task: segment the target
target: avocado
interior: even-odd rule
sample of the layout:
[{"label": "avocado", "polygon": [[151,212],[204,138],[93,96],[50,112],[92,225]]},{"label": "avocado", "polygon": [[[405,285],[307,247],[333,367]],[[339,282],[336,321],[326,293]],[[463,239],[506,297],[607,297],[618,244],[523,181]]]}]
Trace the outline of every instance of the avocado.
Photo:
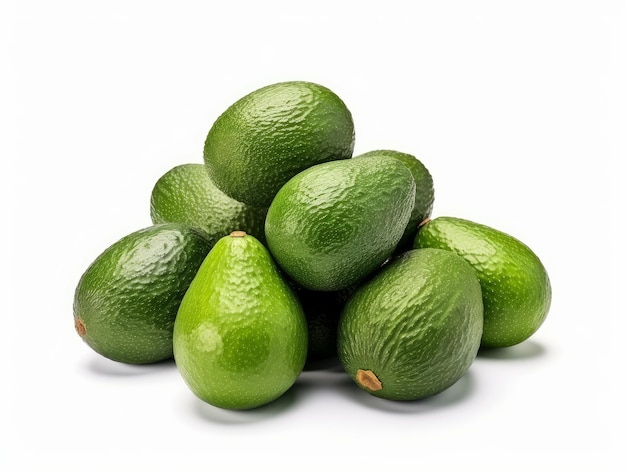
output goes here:
[{"label": "avocado", "polygon": [[433,247],[452,251],[461,256],[473,266],[481,283],[484,303],[484,330],[482,340],[482,347],[507,347],[521,343],[535,333],[546,319],[551,303],[551,284],[546,270],[539,258],[529,247],[514,237],[488,226],[464,219],[444,216],[431,220],[421,227],[415,239],[414,246],[418,248]]},{"label": "avocado", "polygon": [[189,163],[176,166],[160,177],[154,186],[151,195],[150,212],[153,223],[165,223],[170,222],[183,223],[197,228],[203,231],[213,246],[221,238],[236,230],[242,230],[262,241],[264,240],[264,224],[267,208],[260,208],[245,204],[230,198],[217,188],[209,176],[205,165]]},{"label": "avocado", "polygon": [[132,233],[117,241],[98,256],[81,277],[75,291],[73,310],[75,329],[85,342],[96,352],[114,361],[133,364],[153,363],[173,357],[173,344],[172,340],[174,321],[182,298],[211,247],[210,243],[200,231],[184,225],[171,223],[151,226]]},{"label": "avocado", "polygon": [[320,369],[337,359],[337,327],[340,314],[346,302],[346,296],[343,291],[314,291],[303,288],[295,283],[291,283],[292,288],[298,297],[307,321],[308,341],[307,359],[305,365],[306,370]]},{"label": "avocado", "polygon": [[291,387],[303,369],[307,352],[307,329],[305,317],[298,299],[280,273],[266,248],[255,238],[240,231],[235,231],[217,242],[202,264],[183,299],[174,326],[174,358],[181,375],[193,393],[202,400],[214,406],[226,409],[251,409],[275,400]]},{"label": "avocado", "polygon": [[380,155],[392,157],[403,163],[410,171],[416,184],[415,201],[411,216],[396,250],[397,253],[411,249],[419,224],[431,216],[434,200],[434,190],[433,179],[429,171],[423,163],[414,155],[393,150],[383,149],[371,151],[355,157],[368,157]]},{"label": "avocado", "polygon": [[338,354],[344,369],[357,385],[374,396],[392,400],[414,400],[440,393],[458,381],[471,366],[479,348],[483,324],[483,308],[480,284],[472,267],[462,258],[451,252],[437,249],[421,249],[407,251],[395,258],[368,281],[357,289],[349,299],[340,317],[338,331]]},{"label": "avocado", "polygon": [[404,164],[393,158],[384,156],[374,156],[369,158],[342,160],[323,163],[304,170],[291,179],[280,189],[269,208],[265,225],[266,241],[271,252],[282,269],[296,282],[308,289],[320,291],[338,291],[356,284],[386,260],[395,249],[408,223],[415,199],[415,183],[411,174]]},{"label": "avocado", "polygon": [[338,159],[351,158],[354,145],[354,126],[351,114],[342,100],[331,90],[319,84],[301,81],[291,81],[271,84],[254,91],[236,101],[218,117],[208,132],[204,147],[204,160],[210,175],[216,186],[233,199],[258,207],[268,207],[273,197],[284,183],[297,173],[315,164]]}]

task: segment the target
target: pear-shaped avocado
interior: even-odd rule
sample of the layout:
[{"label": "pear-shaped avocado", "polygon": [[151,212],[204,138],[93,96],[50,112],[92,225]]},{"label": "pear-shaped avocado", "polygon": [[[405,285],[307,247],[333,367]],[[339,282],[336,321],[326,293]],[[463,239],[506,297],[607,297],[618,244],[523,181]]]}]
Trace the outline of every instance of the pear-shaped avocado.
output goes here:
[{"label": "pear-shaped avocado", "polygon": [[280,189],[269,208],[266,219],[265,230],[268,247],[280,266],[292,279],[305,288],[322,291],[341,290],[356,284],[385,261],[395,249],[407,225],[415,200],[415,183],[410,171],[398,160],[385,156],[375,156],[367,158],[342,160],[328,162],[311,167],[292,178]]},{"label": "pear-shaped avocado", "polygon": [[76,331],[93,350],[110,359],[121,362],[134,364],[151,363],[171,358],[173,354],[172,337],[174,322],[181,300],[200,266],[212,246],[201,232],[185,225],[171,223],[151,226],[137,231],[122,238],[108,248],[90,265],[82,276],[76,289],[73,310]]},{"label": "pear-shaped avocado", "polygon": [[521,241],[507,234],[487,226],[463,219],[451,217],[437,217],[421,227],[415,239],[414,246],[420,248],[431,247],[450,250],[461,256],[473,266],[481,283],[484,302],[484,328],[482,343],[483,347],[508,347],[524,341],[537,331],[547,316],[551,302],[551,284],[545,268],[535,253]]},{"label": "pear-shaped avocado", "polygon": [[209,176],[205,165],[189,163],[176,166],[160,177],[153,188],[151,195],[150,208],[151,219],[155,223],[183,223],[197,228],[203,231],[213,245],[221,238],[236,230],[242,230],[262,241],[264,240],[264,224],[267,208],[256,207],[234,200],[217,188]]},{"label": "pear-shaped avocado", "polygon": [[340,317],[338,335],[338,353],[345,370],[360,387],[374,396],[394,400],[414,400],[442,392],[463,376],[473,362],[479,348],[483,322],[483,309],[480,284],[472,267],[460,257],[449,251],[434,249],[409,250],[394,259],[368,281],[358,288],[349,299]]},{"label": "pear-shaped avocado", "polygon": [[174,327],[174,358],[183,378],[194,394],[209,404],[226,409],[251,409],[275,400],[291,387],[303,369],[307,352],[307,330],[306,321],[299,301],[278,270],[266,248],[255,238],[239,230],[218,241],[202,264],[181,303]]}]

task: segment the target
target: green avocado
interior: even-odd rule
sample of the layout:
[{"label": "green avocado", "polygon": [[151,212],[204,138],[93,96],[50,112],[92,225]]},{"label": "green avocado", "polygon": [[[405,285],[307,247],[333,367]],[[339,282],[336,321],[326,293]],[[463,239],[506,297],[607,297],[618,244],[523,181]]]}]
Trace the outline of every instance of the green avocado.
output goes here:
[{"label": "green avocado", "polygon": [[302,81],[291,81],[272,84],[256,90],[238,100],[219,116],[207,134],[204,147],[204,160],[210,175],[218,188],[236,200],[260,207],[268,207],[273,197],[283,184],[297,173],[315,164],[338,159],[350,159],[354,145],[354,126],[351,114],[342,100],[331,90],[319,84]]},{"label": "green avocado", "polygon": [[152,220],[155,224],[171,222],[187,224],[202,230],[207,236],[213,246],[218,240],[236,230],[242,230],[262,241],[264,240],[264,224],[267,208],[261,208],[245,204],[230,198],[217,188],[209,176],[205,164],[189,164],[176,166],[160,177],[153,188],[151,195],[150,212]]},{"label": "green avocado", "polygon": [[296,296],[280,273],[266,248],[255,238],[239,230],[218,241],[202,264],[183,299],[174,326],[174,358],[182,377],[195,395],[211,405],[226,409],[251,409],[275,400],[291,387],[303,369],[307,353],[307,324],[302,308]]},{"label": "green avocado", "polygon": [[333,161],[311,167],[293,177],[280,189],[269,208],[265,225],[265,231],[268,247],[280,266],[295,282],[308,289],[320,291],[335,291],[347,288],[359,282],[388,258],[397,246],[409,220],[415,199],[415,181],[406,166],[394,158],[383,156]]},{"label": "green avocado", "polygon": [[420,248],[431,247],[450,250],[461,256],[473,266],[481,283],[484,302],[484,329],[482,343],[483,347],[506,347],[516,345],[527,339],[537,331],[547,316],[551,302],[551,284],[545,268],[535,253],[526,245],[512,236],[487,226],[463,219],[451,217],[437,217],[421,227],[415,239],[414,246]]},{"label": "green avocado", "polygon": [[475,358],[479,348],[483,325],[483,308],[480,284],[472,267],[464,260],[452,252],[436,249],[409,250],[394,259],[350,296],[340,318],[338,330],[338,354],[345,371],[365,391],[377,397],[393,400],[413,400],[437,394],[451,386],[465,374]]},{"label": "green avocado", "polygon": [[307,321],[308,341],[307,360],[305,364],[305,370],[321,369],[337,359],[337,327],[340,314],[346,302],[346,294],[342,291],[314,291],[305,289],[293,283],[291,285],[299,300]]},{"label": "green avocado", "polygon": [[89,346],[98,353],[115,361],[134,364],[151,363],[171,358],[173,354],[172,336],[174,323],[180,302],[202,262],[212,246],[202,233],[185,225],[171,223],[155,225],[129,234],[109,247],[89,266],[80,279],[75,292],[73,310],[76,331]]},{"label": "green avocado", "polygon": [[433,179],[429,171],[423,163],[413,155],[406,153],[393,150],[386,150],[376,150],[361,154],[355,157],[368,157],[381,155],[392,157],[402,162],[410,170],[416,184],[415,201],[411,216],[400,241],[396,252],[400,252],[411,248],[420,223],[431,216],[434,200],[434,190]]}]

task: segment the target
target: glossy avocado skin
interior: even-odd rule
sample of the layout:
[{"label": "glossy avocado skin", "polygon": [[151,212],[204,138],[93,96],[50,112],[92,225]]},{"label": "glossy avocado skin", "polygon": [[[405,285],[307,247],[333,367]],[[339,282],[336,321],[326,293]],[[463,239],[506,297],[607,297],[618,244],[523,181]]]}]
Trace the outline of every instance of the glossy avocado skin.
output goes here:
[{"label": "glossy avocado skin", "polygon": [[174,357],[181,375],[194,394],[207,403],[225,409],[248,409],[258,407],[276,399],[292,386],[303,368],[307,353],[307,327],[305,317],[297,297],[282,277],[267,250],[257,239],[242,232],[236,232],[218,241],[203,263],[183,299],[174,326]]},{"label": "glossy avocado skin", "polygon": [[403,235],[413,207],[415,195],[415,183],[409,170],[398,160],[384,156],[334,161],[314,166],[300,173],[287,182],[276,195],[266,217],[265,230],[268,247],[280,266],[295,282],[308,289],[322,291],[337,291],[353,286],[378,267],[391,255]]},{"label": "glossy avocado skin", "polygon": [[108,248],[89,266],[80,279],[75,292],[73,311],[76,330],[86,343],[99,354],[115,361],[134,364],[152,363],[171,358],[173,354],[172,340],[174,321],[181,301],[195,274],[211,247],[210,243],[202,233],[185,225],[171,223],[151,226],[137,231],[122,238]]},{"label": "glossy avocado skin", "polygon": [[351,158],[354,145],[354,126],[351,114],[342,100],[328,88],[315,83],[303,81],[291,81],[272,84],[256,90],[239,99],[218,117],[207,134],[204,147],[204,160],[210,175],[219,189],[236,200],[259,207],[268,207],[279,188],[297,173],[313,165],[333,160]]},{"label": "glossy avocado skin", "polygon": [[256,237],[260,240],[264,241],[264,225],[267,208],[256,207],[234,200],[217,188],[209,176],[205,165],[191,163],[179,165],[171,169],[159,178],[152,190],[150,204],[150,213],[153,223],[180,223],[190,225],[204,232],[213,246],[221,238],[236,230],[241,230]]},{"label": "glossy avocado skin", "polygon": [[345,370],[360,387],[375,396],[392,400],[413,400],[437,394],[454,384],[470,368],[479,348],[483,322],[483,309],[480,285],[474,270],[465,260],[451,252],[437,249],[421,249],[408,251],[394,259],[351,295],[340,317],[338,333],[338,353]]},{"label": "glossy avocado skin", "polygon": [[414,247],[419,248],[431,247],[450,250],[461,256],[473,266],[480,280],[483,293],[485,315],[482,347],[506,347],[515,345],[527,339],[537,331],[546,318],[550,307],[552,294],[551,285],[546,269],[535,253],[526,245],[512,236],[487,226],[463,219],[451,217],[437,217],[421,227],[415,239]]},{"label": "glossy avocado skin", "polygon": [[431,216],[435,198],[433,178],[431,174],[424,164],[414,155],[394,150],[384,149],[367,152],[354,157],[388,156],[396,159],[403,163],[410,171],[416,184],[415,201],[411,216],[396,250],[396,253],[411,249],[419,224]]}]

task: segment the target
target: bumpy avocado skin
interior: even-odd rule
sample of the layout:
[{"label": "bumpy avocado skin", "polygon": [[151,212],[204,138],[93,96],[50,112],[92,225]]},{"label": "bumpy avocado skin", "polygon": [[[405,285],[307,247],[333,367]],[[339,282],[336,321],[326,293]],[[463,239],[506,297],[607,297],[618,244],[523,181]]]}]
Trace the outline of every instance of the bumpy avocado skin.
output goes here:
[{"label": "bumpy avocado skin", "polygon": [[526,245],[514,237],[493,228],[464,219],[451,217],[439,217],[430,221],[420,229],[415,239],[414,247],[419,248],[431,247],[450,250],[461,256],[473,266],[480,280],[483,293],[485,315],[482,347],[506,347],[519,344],[534,334],[546,319],[550,307],[552,294],[551,284],[546,269],[536,254]]},{"label": "bumpy avocado skin", "polygon": [[[356,290],[347,303],[340,318],[338,336],[338,351],[340,360],[346,371],[360,387],[375,396],[392,400],[414,400],[437,394],[451,386],[465,374],[475,358],[480,344],[483,322],[483,309],[480,285],[474,271],[466,261],[451,252],[437,249],[409,250],[393,260],[367,282]],[[359,378],[365,372],[376,379],[378,388],[369,386]]]},{"label": "bumpy avocado skin", "polygon": [[396,159],[403,163],[410,170],[416,184],[415,201],[413,209],[405,230],[396,250],[396,253],[411,249],[419,224],[431,216],[435,197],[433,178],[426,166],[414,155],[394,150],[384,149],[367,152],[354,157],[388,156]]},{"label": "bumpy avocado skin", "polygon": [[234,200],[217,188],[209,176],[205,164],[188,163],[179,165],[171,169],[159,178],[152,189],[150,204],[150,212],[153,223],[180,223],[192,226],[204,232],[213,246],[221,238],[237,230],[244,231],[264,242],[264,225],[267,208],[253,206]]},{"label": "bumpy avocado skin", "polygon": [[108,248],[89,266],[80,279],[75,292],[73,311],[76,330],[86,343],[99,354],[115,361],[134,364],[152,363],[172,358],[173,354],[172,340],[174,321],[182,298],[211,247],[210,243],[203,233],[185,225],[170,223],[150,226],[123,237]]},{"label": "bumpy avocado skin", "polygon": [[235,232],[218,241],[204,261],[183,299],[174,326],[174,357],[181,375],[194,394],[207,403],[225,409],[251,409],[275,400],[291,387],[303,369],[307,352],[307,329],[305,317],[298,299],[278,270],[266,248],[255,238],[242,232]]},{"label": "bumpy avocado skin", "polygon": [[211,178],[222,191],[236,200],[260,207],[268,207],[279,188],[294,175],[315,164],[340,159],[349,159],[352,155],[354,144],[354,123],[350,112],[343,101],[331,90],[319,84],[303,81],[290,81],[271,84],[251,92],[234,103],[218,117],[207,134],[204,147],[204,159]]},{"label": "bumpy avocado skin", "polygon": [[265,231],[268,247],[280,266],[295,282],[308,289],[322,291],[337,291],[353,286],[382,264],[393,252],[404,232],[413,207],[415,195],[415,183],[409,170],[398,160],[383,155],[368,158],[341,160],[319,164],[296,175],[282,187],[272,202],[266,218]]}]

